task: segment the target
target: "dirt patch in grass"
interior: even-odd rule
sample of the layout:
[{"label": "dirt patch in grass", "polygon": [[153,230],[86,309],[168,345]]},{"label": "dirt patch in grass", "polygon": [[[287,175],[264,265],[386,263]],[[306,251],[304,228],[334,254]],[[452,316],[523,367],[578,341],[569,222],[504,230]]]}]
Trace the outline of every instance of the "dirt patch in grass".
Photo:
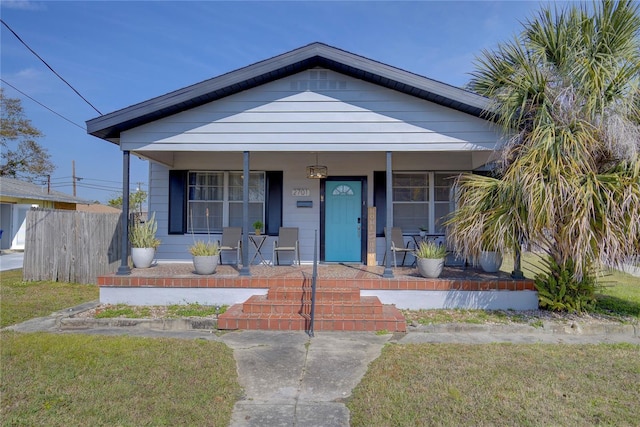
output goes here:
[{"label": "dirt patch in grass", "polygon": [[600,324],[604,323],[615,324],[625,323],[638,324],[638,318],[634,316],[622,315],[616,312],[607,314],[599,312],[581,314],[540,310],[517,311],[511,310],[475,310],[453,309],[440,309],[436,310],[402,310],[408,324],[412,326],[448,323],[487,324],[525,324],[537,327],[541,326],[543,322],[592,324]]}]

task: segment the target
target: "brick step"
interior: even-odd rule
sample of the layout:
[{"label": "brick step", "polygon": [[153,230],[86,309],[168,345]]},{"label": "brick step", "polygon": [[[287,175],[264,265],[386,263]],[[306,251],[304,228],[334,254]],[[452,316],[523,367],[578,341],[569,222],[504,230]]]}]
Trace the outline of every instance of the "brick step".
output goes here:
[{"label": "brick step", "polygon": [[[349,301],[356,302],[360,302],[360,290],[357,288],[328,288],[318,287],[316,290],[316,302],[321,301],[335,301],[344,302]],[[269,289],[267,295],[269,300],[290,301],[297,301],[310,300],[312,293],[311,287],[278,287]]]},{"label": "brick step", "polygon": [[[291,300],[285,299],[271,299],[271,296],[261,295],[254,295],[242,304],[244,313],[251,314],[279,314],[290,313],[295,314],[304,313],[309,314],[311,309],[311,304],[310,295],[306,296],[304,300],[296,299]],[[382,314],[382,305],[377,297],[362,297],[358,296],[358,301],[346,300],[348,301],[319,299],[316,300],[315,309],[315,314]]]},{"label": "brick step", "polygon": [[[382,305],[382,313],[378,314],[315,314],[314,330],[319,331],[375,331],[386,330],[390,332],[406,332],[406,322],[401,312],[394,305]],[[248,313],[243,312],[243,304],[237,304],[229,308],[224,314],[218,316],[218,328],[232,330],[238,329],[253,330],[308,330],[310,323],[309,316],[296,313],[282,313],[270,314]]]}]

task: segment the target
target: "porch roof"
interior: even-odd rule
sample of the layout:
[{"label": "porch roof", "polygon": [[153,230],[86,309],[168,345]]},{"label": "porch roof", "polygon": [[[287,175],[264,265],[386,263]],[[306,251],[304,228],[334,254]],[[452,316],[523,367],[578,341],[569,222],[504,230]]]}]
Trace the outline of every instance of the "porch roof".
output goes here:
[{"label": "porch roof", "polygon": [[98,117],[87,121],[87,132],[97,137],[119,144],[120,133],[136,127],[225,97],[276,80],[316,67],[321,67],[388,88],[478,117],[491,108],[489,99],[474,93],[345,51],[325,44],[316,42],[291,51],[228,73]]}]

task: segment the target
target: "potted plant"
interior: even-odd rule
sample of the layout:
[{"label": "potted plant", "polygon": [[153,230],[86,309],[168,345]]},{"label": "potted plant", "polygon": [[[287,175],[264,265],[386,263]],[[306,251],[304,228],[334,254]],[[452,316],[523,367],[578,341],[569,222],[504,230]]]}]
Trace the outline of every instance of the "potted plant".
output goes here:
[{"label": "potted plant", "polygon": [[193,263],[196,274],[200,274],[205,275],[214,273],[218,265],[220,249],[217,243],[205,242],[200,240],[195,242],[189,249],[189,251],[193,257]]},{"label": "potted plant", "polygon": [[421,242],[413,253],[416,258],[417,269],[421,276],[429,278],[435,278],[439,277],[443,269],[446,255],[446,247],[435,242],[429,241],[425,242]]},{"label": "potted plant", "polygon": [[132,247],[131,252],[131,258],[135,268],[146,268],[150,267],[155,256],[156,249],[162,241],[156,238],[157,225],[154,212],[151,217],[145,222],[135,222],[131,227],[129,231],[129,240]]},{"label": "potted plant", "polygon": [[478,259],[478,262],[483,271],[490,273],[498,272],[502,264],[502,254],[495,250],[482,250]]},{"label": "potted plant", "polygon": [[193,263],[196,274],[208,275],[214,273],[217,267],[219,260],[220,248],[217,243],[212,243],[210,239],[209,218],[209,209],[206,207],[205,216],[206,214],[207,236],[207,242],[200,240],[195,240],[193,229],[193,212],[190,210],[190,217],[192,225],[191,231],[194,243],[189,247],[189,251],[193,257]]},{"label": "potted plant", "polygon": [[259,221],[255,221],[252,225],[253,226],[255,231],[255,235],[260,235],[263,227],[265,227],[264,226],[263,222]]}]

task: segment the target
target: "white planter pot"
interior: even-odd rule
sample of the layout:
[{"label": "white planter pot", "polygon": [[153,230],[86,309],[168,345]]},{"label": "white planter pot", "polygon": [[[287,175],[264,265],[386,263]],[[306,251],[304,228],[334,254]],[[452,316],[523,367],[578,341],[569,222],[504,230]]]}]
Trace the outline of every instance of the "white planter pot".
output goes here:
[{"label": "white planter pot", "polygon": [[480,266],[485,272],[492,273],[499,271],[502,263],[502,255],[498,252],[487,251],[483,251],[479,258],[479,262]]},{"label": "white planter pot", "polygon": [[443,269],[444,265],[444,258],[437,259],[421,258],[417,258],[417,267],[420,275],[424,277],[431,278],[435,278],[439,277]]},{"label": "white planter pot", "polygon": [[219,257],[217,256],[193,256],[193,263],[196,274],[206,275],[214,273],[217,267],[219,261]]},{"label": "white planter pot", "polygon": [[131,248],[131,258],[135,268],[148,268],[152,265],[155,255],[155,248]]}]

